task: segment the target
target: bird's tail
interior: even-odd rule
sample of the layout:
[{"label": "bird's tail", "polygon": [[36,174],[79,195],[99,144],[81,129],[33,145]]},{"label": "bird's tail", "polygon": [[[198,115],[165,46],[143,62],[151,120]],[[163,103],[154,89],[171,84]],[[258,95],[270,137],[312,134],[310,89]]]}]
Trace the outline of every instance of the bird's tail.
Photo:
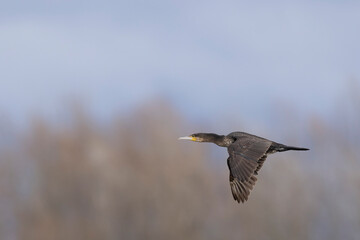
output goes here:
[{"label": "bird's tail", "polygon": [[276,149],[280,152],[292,150],[301,151],[306,151],[310,149],[306,148],[297,147],[291,146],[281,145]]}]

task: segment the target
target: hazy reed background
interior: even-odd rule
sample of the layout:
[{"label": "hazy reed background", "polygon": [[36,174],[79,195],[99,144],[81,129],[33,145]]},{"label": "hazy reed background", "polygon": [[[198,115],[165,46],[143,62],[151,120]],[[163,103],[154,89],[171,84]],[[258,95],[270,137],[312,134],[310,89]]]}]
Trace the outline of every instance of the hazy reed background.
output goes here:
[{"label": "hazy reed background", "polygon": [[[200,127],[184,121],[177,111],[163,101],[154,101],[117,118],[105,125],[95,123],[83,108],[77,106],[67,113],[67,124],[57,126],[40,118],[35,118],[21,131],[12,128],[10,123],[1,122],[1,133],[6,139],[1,145],[0,239],[205,239],[357,239],[360,233],[360,176],[359,145],[360,133],[359,124],[351,126],[351,131],[345,131],[347,118],[343,115],[333,121],[314,117],[306,120],[305,128],[298,128],[292,124],[277,126],[268,136],[266,131],[258,133],[273,138],[281,138],[288,143],[312,148],[308,153],[284,153],[269,157],[248,202],[241,204],[234,202],[230,192],[225,150],[218,153],[209,150],[216,146],[200,144],[189,144],[177,141],[177,137]],[[360,122],[357,97],[349,108],[352,121]],[[291,129],[283,137],[276,133],[276,128]],[[244,130],[247,126],[233,125],[234,129]],[[288,118],[286,113],[280,118]]]},{"label": "hazy reed background", "polygon": [[[2,0],[0,6],[0,240],[161,239],[295,239],[359,239],[360,233],[360,47],[360,3],[356,1],[238,1],[226,0],[191,1],[87,0],[58,1],[38,0],[26,1]],[[246,204],[238,204],[232,199],[228,179],[227,150],[213,145],[177,141],[178,137],[197,132],[211,132],[226,134],[232,131],[245,131],[286,144],[310,148],[309,152],[287,152],[270,156],[261,170],[257,183]]]}]

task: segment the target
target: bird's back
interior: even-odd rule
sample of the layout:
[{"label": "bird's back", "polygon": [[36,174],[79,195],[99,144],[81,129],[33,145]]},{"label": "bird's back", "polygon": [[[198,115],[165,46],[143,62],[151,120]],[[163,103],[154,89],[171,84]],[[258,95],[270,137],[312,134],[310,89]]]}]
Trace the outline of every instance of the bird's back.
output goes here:
[{"label": "bird's back", "polygon": [[244,132],[233,132],[229,134],[226,136],[238,139],[241,138],[246,138],[252,141],[265,141],[274,142],[272,141],[267,139],[254,135]]},{"label": "bird's back", "polygon": [[267,144],[270,143],[270,147],[266,153],[269,154],[277,152],[281,152],[291,150],[303,151],[310,150],[307,148],[303,148],[299,147],[289,146],[273,141],[258,136],[243,132],[233,132],[229,134],[226,136],[233,138],[234,138],[237,149],[240,145],[250,145],[256,143],[263,143]]}]

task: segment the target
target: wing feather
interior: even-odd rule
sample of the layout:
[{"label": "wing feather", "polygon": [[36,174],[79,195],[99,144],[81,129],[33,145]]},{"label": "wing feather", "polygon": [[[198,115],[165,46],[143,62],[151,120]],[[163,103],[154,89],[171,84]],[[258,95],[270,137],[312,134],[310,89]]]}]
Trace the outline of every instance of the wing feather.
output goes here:
[{"label": "wing feather", "polygon": [[[242,181],[247,181],[254,173],[257,169],[259,165],[258,161],[265,155],[271,144],[271,141],[250,141],[245,138],[240,138],[228,147],[228,151],[229,155],[228,164],[229,168],[233,175],[233,176]],[[262,159],[262,164],[266,160]]]},{"label": "wing feather", "polygon": [[229,177],[232,194],[234,198],[237,202],[243,202],[247,200],[250,194],[250,190],[252,190],[257,178],[255,177],[265,161],[267,156],[267,152],[272,142],[265,139],[256,139],[255,142],[253,138],[243,137],[244,138],[239,138],[232,144],[228,148],[229,157],[227,161],[230,172],[230,177]]}]

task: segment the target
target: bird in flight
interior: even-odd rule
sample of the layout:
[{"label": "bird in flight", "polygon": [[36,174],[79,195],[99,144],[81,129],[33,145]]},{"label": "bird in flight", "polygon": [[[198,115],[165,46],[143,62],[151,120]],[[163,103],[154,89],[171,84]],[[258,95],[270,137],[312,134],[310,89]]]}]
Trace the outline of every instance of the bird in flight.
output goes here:
[{"label": "bird in flight", "polygon": [[210,142],[222,147],[226,147],[228,151],[229,155],[227,162],[230,172],[229,178],[232,194],[234,198],[238,203],[247,201],[251,190],[252,190],[257,180],[256,176],[264,163],[268,155],[277,152],[281,152],[290,150],[305,151],[310,149],[284,145],[267,139],[243,132],[233,132],[227,135],[219,135],[212,133],[198,133],[188,136],[178,138],[180,139],[189,140],[197,142]]}]

